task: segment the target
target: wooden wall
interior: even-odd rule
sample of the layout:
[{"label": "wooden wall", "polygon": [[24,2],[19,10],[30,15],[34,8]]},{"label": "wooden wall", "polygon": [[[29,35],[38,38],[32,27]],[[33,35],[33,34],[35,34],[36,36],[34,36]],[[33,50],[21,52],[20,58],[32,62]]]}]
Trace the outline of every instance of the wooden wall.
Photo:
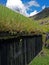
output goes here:
[{"label": "wooden wall", "polygon": [[4,39],[0,40],[0,65],[26,65],[30,63],[30,61],[32,61],[37,54],[42,50],[42,35],[35,35],[33,36],[23,36],[16,38],[4,40],[2,40]]}]

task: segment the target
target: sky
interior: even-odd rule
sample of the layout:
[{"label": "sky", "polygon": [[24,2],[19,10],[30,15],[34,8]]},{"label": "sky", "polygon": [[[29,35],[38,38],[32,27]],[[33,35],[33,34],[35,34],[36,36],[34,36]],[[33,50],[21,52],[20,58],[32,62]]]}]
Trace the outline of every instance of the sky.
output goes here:
[{"label": "sky", "polygon": [[44,9],[44,8],[49,7],[49,0],[0,0],[0,4],[1,4],[13,10],[22,14],[24,14],[22,15],[29,17],[27,16],[32,16],[38,13]]}]

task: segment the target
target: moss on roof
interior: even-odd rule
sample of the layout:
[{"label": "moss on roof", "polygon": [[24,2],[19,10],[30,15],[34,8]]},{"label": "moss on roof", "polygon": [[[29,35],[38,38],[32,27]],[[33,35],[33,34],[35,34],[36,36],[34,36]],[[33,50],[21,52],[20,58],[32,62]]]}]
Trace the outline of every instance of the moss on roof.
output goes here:
[{"label": "moss on roof", "polygon": [[10,9],[7,8],[7,7],[0,5],[0,32],[7,32],[11,34],[22,33],[22,32],[26,34],[27,32],[27,34],[30,33],[28,34],[36,32],[40,32],[39,26],[37,22],[32,21],[31,19],[24,16],[19,13],[15,12]]}]

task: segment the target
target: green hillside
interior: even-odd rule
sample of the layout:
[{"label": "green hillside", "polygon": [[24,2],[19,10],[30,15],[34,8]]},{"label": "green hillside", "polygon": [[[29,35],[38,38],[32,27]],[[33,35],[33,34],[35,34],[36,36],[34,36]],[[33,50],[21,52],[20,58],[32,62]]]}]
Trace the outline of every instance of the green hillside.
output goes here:
[{"label": "green hillside", "polygon": [[34,16],[31,16],[30,18],[38,23],[42,32],[46,33],[49,32],[49,8],[46,8]]},{"label": "green hillside", "polygon": [[43,32],[47,33],[48,31],[49,33],[49,17],[46,17],[46,18],[38,20],[38,22],[41,27],[42,30],[43,28]]},{"label": "green hillside", "polygon": [[30,17],[31,18],[35,20],[38,20],[43,19],[47,17],[49,17],[49,7],[46,8],[42,10],[42,11],[35,15]]},{"label": "green hillside", "polygon": [[0,33],[2,31],[6,32],[7,31],[12,33],[13,32],[14,33],[19,32],[23,32],[27,33],[28,31],[28,33],[35,32],[40,32],[39,26],[37,22],[35,22],[28,18],[20,14],[9,9],[4,6],[0,5]]}]

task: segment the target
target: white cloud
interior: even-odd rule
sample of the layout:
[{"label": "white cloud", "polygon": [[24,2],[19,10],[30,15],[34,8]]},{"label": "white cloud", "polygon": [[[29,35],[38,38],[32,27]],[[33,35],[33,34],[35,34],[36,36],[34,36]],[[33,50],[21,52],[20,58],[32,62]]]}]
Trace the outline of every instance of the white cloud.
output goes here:
[{"label": "white cloud", "polygon": [[30,9],[31,6],[40,7],[40,6],[35,0],[31,1],[33,0],[29,1],[26,5],[25,3],[25,7],[27,10],[31,10]]},{"label": "white cloud", "polygon": [[7,0],[6,7],[7,7],[15,11],[17,11],[26,16],[28,16],[28,14],[24,5],[21,0]]},{"label": "white cloud", "polygon": [[29,7],[32,6],[34,6],[39,7],[40,5],[35,1],[30,0],[32,1],[28,2]]},{"label": "white cloud", "polygon": [[46,6],[44,5],[43,4],[42,9],[45,9]]},{"label": "white cloud", "polygon": [[35,10],[29,14],[31,15],[29,16],[33,16],[37,14],[38,13],[37,10]]},{"label": "white cloud", "polygon": [[[40,6],[36,1],[32,1],[32,0],[25,4],[20,0],[7,0],[6,7],[7,7],[15,11],[19,12],[24,15],[28,17],[29,15],[27,12],[28,9],[29,11],[29,7],[34,6],[39,7]],[[35,12],[36,14],[36,11]],[[34,12],[33,11],[33,13],[34,13]]]}]

